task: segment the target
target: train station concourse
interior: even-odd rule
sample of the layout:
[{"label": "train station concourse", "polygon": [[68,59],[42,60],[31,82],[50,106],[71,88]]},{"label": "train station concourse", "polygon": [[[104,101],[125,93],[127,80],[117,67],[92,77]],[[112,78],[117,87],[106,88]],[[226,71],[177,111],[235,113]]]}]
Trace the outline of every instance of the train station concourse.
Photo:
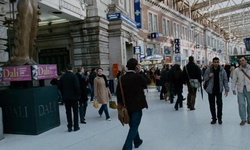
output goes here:
[{"label": "train station concourse", "polygon": [[[237,96],[236,98],[230,91],[228,96],[223,98],[223,109],[222,124],[210,124],[211,118],[207,93],[204,93],[204,97],[202,100],[200,92],[197,92],[196,104],[194,112],[187,109],[186,100],[183,103],[183,108],[180,108],[177,112],[174,108],[174,105],[167,101],[159,99],[159,93],[154,88],[153,90],[149,88],[149,92],[147,94],[147,100],[150,108],[143,110],[143,115],[139,131],[141,137],[143,141],[142,145],[137,150],[249,150],[250,145],[249,140],[250,124],[245,124],[244,126],[240,126],[240,118],[238,112]],[[92,150],[121,150],[126,138],[128,130],[128,125],[122,126],[117,117],[117,110],[109,109],[111,121],[106,121],[104,117],[100,118],[98,114],[97,109],[93,107],[93,103],[89,101],[87,110],[86,119],[87,124],[80,124],[80,130],[75,132],[68,132],[64,105],[60,105],[60,113],[61,125],[39,135],[30,135],[4,134],[4,139],[0,141],[0,150],[73,150],[77,149]],[[183,95],[186,96],[187,92],[185,85]],[[116,100],[115,95],[112,99]]]}]

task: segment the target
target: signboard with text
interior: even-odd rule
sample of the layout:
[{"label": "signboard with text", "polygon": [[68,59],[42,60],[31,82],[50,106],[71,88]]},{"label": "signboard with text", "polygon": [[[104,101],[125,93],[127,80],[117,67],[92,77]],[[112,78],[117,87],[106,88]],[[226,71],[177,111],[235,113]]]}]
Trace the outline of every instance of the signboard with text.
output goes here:
[{"label": "signboard with text", "polygon": [[0,67],[0,83],[1,81],[5,82],[22,81],[31,81],[32,79],[39,80],[44,79],[48,79],[57,78],[58,76],[57,72],[57,68],[56,64],[42,64],[44,65],[38,64],[40,65],[30,65],[18,66]]},{"label": "signboard with text", "polygon": [[6,67],[2,67],[2,81],[6,82],[9,81],[28,81],[32,80],[31,75],[31,69],[30,65],[26,65],[28,66],[20,66]]},{"label": "signboard with text", "polygon": [[36,80],[47,79],[56,78],[58,77],[57,72],[57,66],[54,64],[46,64],[42,65],[32,65],[32,78]]}]

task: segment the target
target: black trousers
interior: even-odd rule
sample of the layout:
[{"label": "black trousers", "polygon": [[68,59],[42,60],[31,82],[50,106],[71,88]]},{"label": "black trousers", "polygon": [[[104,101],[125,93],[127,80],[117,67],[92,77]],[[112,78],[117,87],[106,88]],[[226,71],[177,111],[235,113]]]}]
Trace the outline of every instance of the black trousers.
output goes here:
[{"label": "black trousers", "polygon": [[161,92],[160,93],[160,97],[161,99],[164,98],[164,94],[166,93],[166,89],[165,85],[162,85]]},{"label": "black trousers", "polygon": [[74,123],[74,127],[75,129],[79,127],[78,116],[78,100],[76,99],[65,99],[65,101],[66,115],[68,124],[67,126],[68,128],[72,128],[73,125],[72,120],[72,109],[73,111]]},{"label": "black trousers", "polygon": [[[222,108],[223,104],[222,99],[222,93],[218,93],[214,94],[208,94],[210,109],[211,114],[212,116],[212,120],[218,120],[216,119],[221,120],[222,118]],[[217,105],[217,118],[216,115],[216,109],[215,102]]]},{"label": "black trousers", "polygon": [[85,121],[85,117],[88,103],[87,101],[80,101],[79,104],[79,108],[80,120],[81,122]]}]

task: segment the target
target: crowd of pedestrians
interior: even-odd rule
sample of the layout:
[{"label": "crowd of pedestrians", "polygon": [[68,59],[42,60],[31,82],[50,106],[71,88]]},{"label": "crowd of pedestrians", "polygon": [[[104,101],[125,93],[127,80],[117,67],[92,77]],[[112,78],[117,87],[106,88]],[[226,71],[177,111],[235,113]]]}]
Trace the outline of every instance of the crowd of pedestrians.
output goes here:
[{"label": "crowd of pedestrians", "polygon": [[[168,101],[172,104],[177,96],[174,107],[176,111],[183,107],[183,100],[185,100],[183,93],[183,86],[187,86],[188,91],[187,98],[187,107],[190,111],[194,111],[197,91],[206,91],[209,102],[209,107],[211,114],[211,124],[216,124],[217,120],[220,125],[222,124],[223,105],[222,94],[227,97],[229,90],[229,83],[231,80],[233,94],[237,93],[239,113],[241,120],[240,125],[244,125],[246,123],[250,124],[250,65],[248,65],[245,57],[240,58],[239,66],[226,64],[221,66],[219,58],[214,57],[211,64],[206,66],[200,67],[194,62],[194,57],[190,55],[189,62],[183,68],[178,64],[169,65],[169,64],[164,65],[162,69],[152,68],[149,71],[141,69],[141,67],[137,60],[133,58],[128,60],[126,67],[119,71],[115,80],[115,93],[117,97],[117,103],[124,106],[121,96],[120,84],[118,79],[121,78],[122,85],[125,99],[125,104],[128,110],[130,119],[128,134],[122,150],[132,150],[133,144],[136,149],[143,143],[138,131],[142,116],[142,109],[148,107],[144,90],[148,88],[146,87],[154,82],[160,95],[159,94],[159,99]],[[92,101],[97,100],[101,106],[97,113],[98,113],[101,118],[104,112],[106,121],[111,121],[108,109],[108,103],[112,95],[110,91],[107,77],[103,73],[103,68],[93,68],[90,73],[81,66],[77,66],[75,74],[73,65],[69,64],[66,69],[66,72],[56,81],[50,82],[59,87],[58,96],[62,99],[66,109],[67,125],[69,132],[79,130],[79,123],[86,124],[86,112],[88,104],[88,100]],[[195,86],[189,80],[195,80],[199,86]],[[206,87],[203,87],[203,82],[206,82]],[[73,122],[72,119],[72,111],[73,113]]]}]

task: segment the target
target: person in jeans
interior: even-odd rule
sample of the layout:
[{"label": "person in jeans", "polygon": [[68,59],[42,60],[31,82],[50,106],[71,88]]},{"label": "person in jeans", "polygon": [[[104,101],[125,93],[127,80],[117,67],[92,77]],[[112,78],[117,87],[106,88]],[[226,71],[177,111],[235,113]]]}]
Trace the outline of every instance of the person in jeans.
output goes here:
[{"label": "person in jeans", "polygon": [[[127,107],[130,119],[129,125],[129,129],[127,137],[122,149],[123,150],[132,150],[133,145],[133,143],[135,148],[137,148],[141,145],[143,141],[140,137],[138,129],[141,121],[142,115],[142,109],[144,108],[148,108],[148,105],[145,97],[144,90],[145,89],[147,88],[147,84],[150,84],[150,80],[146,75],[141,72],[141,68],[136,59],[132,58],[130,59],[129,59],[126,66],[128,70],[127,71],[125,75],[121,76],[121,80],[122,84],[126,107]],[[119,80],[118,79],[117,94],[117,99],[118,105],[122,105],[123,103],[120,86]]]},{"label": "person in jeans", "polygon": [[[214,124],[215,124],[218,118],[218,123],[221,124],[222,124],[222,108],[223,104],[222,99],[223,86],[225,89],[225,94],[223,95],[227,96],[228,94],[229,89],[228,82],[227,74],[223,67],[220,65],[219,64],[219,59],[218,57],[214,57],[213,59],[213,63],[205,72],[204,77],[204,81],[208,81],[208,85],[206,89],[205,89],[208,94],[209,103],[210,107],[210,111],[212,116],[212,121],[209,123]],[[216,113],[215,102],[217,105],[217,115],[216,117]],[[216,97],[216,101],[215,99]]]},{"label": "person in jeans", "polygon": [[73,72],[73,65],[71,64],[69,64],[66,69],[66,73],[61,76],[59,84],[59,87],[62,93],[62,98],[63,98],[65,103],[66,113],[68,125],[67,125],[69,133],[70,131],[71,133],[73,124],[72,123],[72,110],[73,108],[74,122],[74,131],[80,130],[78,120],[78,102],[80,98],[81,94],[79,81],[77,77]]},{"label": "person in jeans", "polygon": [[194,58],[193,56],[189,56],[189,62],[185,67],[184,65],[183,71],[183,75],[184,81],[187,85],[188,89],[187,102],[187,107],[191,110],[195,110],[195,102],[197,90],[197,88],[192,87],[189,82],[189,79],[198,79],[198,80],[201,85],[202,80],[201,79],[201,71],[199,67],[194,63]]},{"label": "person in jeans", "polygon": [[111,121],[108,110],[108,106],[107,105],[109,101],[110,97],[111,99],[111,94],[109,88],[108,82],[106,77],[103,73],[103,69],[102,68],[98,68],[97,73],[97,75],[95,79],[94,80],[94,91],[95,99],[97,99],[98,103],[102,104],[98,112],[101,118],[103,112],[103,110],[106,116],[106,120],[108,121]]},{"label": "person in jeans", "polygon": [[[249,80],[250,74],[250,66],[247,62],[247,60],[245,57],[241,57],[239,61],[240,65],[240,67],[236,68],[233,73],[232,84],[231,83],[233,94],[236,95],[236,90],[237,88],[238,96],[237,94],[238,101],[238,105],[239,113],[241,120],[240,125],[244,125],[247,121],[248,124],[250,124],[250,78]],[[244,72],[246,73],[243,73]]]}]

